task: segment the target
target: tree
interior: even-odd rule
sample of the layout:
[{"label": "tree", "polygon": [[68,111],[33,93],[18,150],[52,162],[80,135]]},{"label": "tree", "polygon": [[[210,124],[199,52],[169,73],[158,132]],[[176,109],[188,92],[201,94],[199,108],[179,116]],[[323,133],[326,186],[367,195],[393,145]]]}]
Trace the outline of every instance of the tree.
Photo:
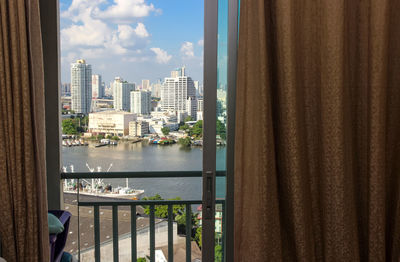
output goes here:
[{"label": "tree", "polygon": [[137,259],[137,262],[147,262],[146,258],[142,257],[141,257]]},{"label": "tree", "polygon": [[168,127],[163,127],[161,130],[164,136],[167,136],[170,132],[170,128]]},{"label": "tree", "polygon": [[[178,234],[186,234],[186,209],[181,215],[177,215],[175,218],[176,223],[177,221],[178,227]],[[193,226],[197,225],[198,221],[195,214],[191,212],[191,222],[192,226]]]},{"label": "tree", "polygon": [[222,246],[220,245],[215,245],[215,262],[222,262]]},{"label": "tree", "polygon": [[110,139],[118,141],[119,140],[121,139],[117,136],[114,136]]},{"label": "tree", "polygon": [[178,143],[183,146],[188,147],[191,145],[191,141],[190,137],[186,137],[184,138],[180,138],[178,139]]},{"label": "tree", "polygon": [[[159,218],[167,218],[168,216],[168,205],[156,205],[155,208],[155,216]],[[174,219],[177,215],[185,213],[184,212],[184,208],[185,209],[184,205],[173,205],[173,213]],[[165,200],[158,194],[154,195],[156,196],[148,197],[144,197],[143,200]],[[148,215],[150,214],[150,207],[149,205],[145,205],[143,206],[144,210],[144,213]],[[175,198],[169,199],[167,200],[181,200],[180,196]]]},{"label": "tree", "polygon": [[101,140],[104,139],[104,136],[100,134],[97,136],[97,140]]},{"label": "tree", "polygon": [[109,133],[106,137],[107,139],[111,139],[112,137]]},{"label": "tree", "polygon": [[185,124],[179,127],[181,128],[178,129],[185,131],[189,130],[190,129],[189,125]]},{"label": "tree", "polygon": [[193,121],[193,118],[191,116],[187,116],[184,120],[184,122]]},{"label": "tree", "polygon": [[200,248],[201,250],[202,244],[202,227],[199,227],[196,229],[195,240]]},{"label": "tree", "polygon": [[87,129],[89,122],[89,117],[88,116],[84,116],[81,121],[81,125],[85,128],[85,131]]},{"label": "tree", "polygon": [[202,128],[203,122],[204,121],[200,120],[196,122],[190,132],[190,135],[193,135],[198,137],[202,137],[203,131],[203,126]]},{"label": "tree", "polygon": [[226,128],[225,124],[224,124],[219,120],[217,120],[216,127],[217,131],[216,129],[217,136],[218,135],[222,138],[220,139],[226,140]]},{"label": "tree", "polygon": [[62,130],[63,134],[74,135],[75,135],[79,132],[77,132],[77,127],[75,123],[72,119],[66,119],[62,121]]}]

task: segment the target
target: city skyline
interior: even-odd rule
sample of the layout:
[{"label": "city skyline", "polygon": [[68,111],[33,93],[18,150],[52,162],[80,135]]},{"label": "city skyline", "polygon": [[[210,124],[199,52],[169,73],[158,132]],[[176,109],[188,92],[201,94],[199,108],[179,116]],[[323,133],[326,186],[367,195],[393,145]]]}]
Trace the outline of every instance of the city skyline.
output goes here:
[{"label": "city skyline", "polygon": [[189,74],[194,78],[202,82],[203,68],[203,26],[204,2],[196,0],[173,0],[169,1],[155,0],[151,1],[145,0],[94,0],[90,1],[76,0],[60,0],[61,67],[62,83],[70,82],[68,70],[71,64],[76,60],[84,58],[92,66],[93,74],[101,75],[105,83],[113,82],[114,77],[118,76],[140,85],[143,79],[148,79],[152,82],[156,82],[158,78],[163,78],[174,68],[185,65],[190,69]]}]

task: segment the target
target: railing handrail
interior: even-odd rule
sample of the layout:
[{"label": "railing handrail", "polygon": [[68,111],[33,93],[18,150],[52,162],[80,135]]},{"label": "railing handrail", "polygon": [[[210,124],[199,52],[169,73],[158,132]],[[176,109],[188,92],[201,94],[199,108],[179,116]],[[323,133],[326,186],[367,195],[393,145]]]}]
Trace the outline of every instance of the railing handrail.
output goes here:
[{"label": "railing handrail", "polygon": [[[88,179],[93,178],[102,178],[100,179],[107,178],[171,178],[198,177],[202,177],[202,171],[127,171],[125,172],[75,172],[71,173],[67,172],[68,173],[62,172],[61,175],[61,179],[80,179],[84,178]],[[222,177],[226,176],[226,171],[216,171],[216,177]]]},{"label": "railing handrail", "polygon": [[[198,204],[202,204],[202,200],[122,200],[114,201],[116,200],[112,200],[108,201],[78,201],[78,206],[120,206],[141,205],[179,205],[188,204],[193,205]],[[217,201],[216,199],[216,204],[221,204],[225,203],[225,199],[218,199]]]}]

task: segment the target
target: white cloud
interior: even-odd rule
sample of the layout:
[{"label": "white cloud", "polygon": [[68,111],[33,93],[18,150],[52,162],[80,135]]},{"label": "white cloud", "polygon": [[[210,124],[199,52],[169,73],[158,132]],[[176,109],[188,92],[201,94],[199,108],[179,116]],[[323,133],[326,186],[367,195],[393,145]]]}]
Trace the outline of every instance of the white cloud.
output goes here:
[{"label": "white cloud", "polygon": [[173,55],[168,55],[168,53],[166,51],[159,48],[150,48],[150,50],[154,52],[156,55],[156,59],[157,63],[161,64],[165,64],[169,62],[171,60],[172,56]]},{"label": "white cloud", "polygon": [[194,52],[193,43],[191,42],[184,42],[182,45],[180,50],[182,54],[186,57],[194,57]]},{"label": "white cloud", "polygon": [[99,6],[107,1],[103,0],[73,0],[69,8],[61,14],[61,17],[66,18],[68,18],[75,22],[77,22],[82,19],[89,16],[89,17],[93,15],[93,13],[97,13],[100,11]]},{"label": "white cloud", "polygon": [[149,36],[149,34],[146,29],[145,25],[142,23],[138,23],[138,24],[134,31],[135,31],[136,34],[140,37],[144,38]]},{"label": "white cloud", "polygon": [[114,4],[110,6],[104,10],[96,10],[96,16],[101,18],[110,19],[116,21],[120,23],[131,23],[132,19],[149,16],[152,11],[157,13],[162,12],[155,8],[153,4],[148,4],[143,0],[114,0]]},{"label": "white cloud", "polygon": [[[103,11],[101,10],[102,4],[107,3],[105,0],[74,0],[68,10],[62,13],[63,18],[68,19],[73,23],[61,30],[61,43],[64,51],[70,52],[73,51],[79,53],[80,57],[90,58],[103,57],[108,57],[111,55],[127,55],[131,56],[135,55],[137,51],[145,48],[148,42],[147,37],[150,35],[143,23],[137,23],[136,28],[126,24],[112,24],[98,17]],[[133,3],[142,7],[147,6],[143,0],[131,0],[128,6]],[[115,0],[115,4],[110,6],[115,8],[126,5],[126,1]],[[137,11],[135,14],[140,15]]]},{"label": "white cloud", "polygon": [[74,24],[67,28],[61,29],[61,39],[66,48],[73,46],[99,46],[103,45],[107,41],[108,41],[107,37],[111,35],[112,31],[106,24],[99,20],[94,20],[89,17],[85,17],[81,25]]},{"label": "white cloud", "polygon": [[201,39],[196,43],[200,46],[204,46],[204,41],[205,40]]}]

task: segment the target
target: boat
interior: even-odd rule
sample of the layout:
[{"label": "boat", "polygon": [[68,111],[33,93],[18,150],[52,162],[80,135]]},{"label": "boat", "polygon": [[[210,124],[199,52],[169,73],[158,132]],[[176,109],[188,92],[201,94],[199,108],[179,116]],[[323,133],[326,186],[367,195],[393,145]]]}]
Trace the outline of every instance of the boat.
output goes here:
[{"label": "boat", "polygon": [[108,145],[116,145],[119,143],[116,141],[112,141],[109,139],[101,139],[99,144],[95,145],[95,147],[100,147]]},{"label": "boat", "polygon": [[[91,181],[84,179],[80,179],[79,186],[79,194],[82,195],[110,198],[115,198],[131,200],[139,200],[144,193],[144,190],[138,189],[133,189],[129,187],[129,180],[130,179],[126,178],[126,183],[125,187],[119,186],[114,188],[109,184],[104,183],[103,179],[91,179]],[[76,179],[65,179],[64,184],[63,193],[78,194],[78,184]],[[86,162],[86,165],[90,172],[94,173],[94,168],[90,168]],[[101,172],[101,168],[100,166],[96,168],[98,172]],[[67,168],[63,166],[63,171],[67,173]],[[107,171],[108,173],[112,166],[111,163]],[[71,164],[71,172],[73,172],[74,168]]]}]

